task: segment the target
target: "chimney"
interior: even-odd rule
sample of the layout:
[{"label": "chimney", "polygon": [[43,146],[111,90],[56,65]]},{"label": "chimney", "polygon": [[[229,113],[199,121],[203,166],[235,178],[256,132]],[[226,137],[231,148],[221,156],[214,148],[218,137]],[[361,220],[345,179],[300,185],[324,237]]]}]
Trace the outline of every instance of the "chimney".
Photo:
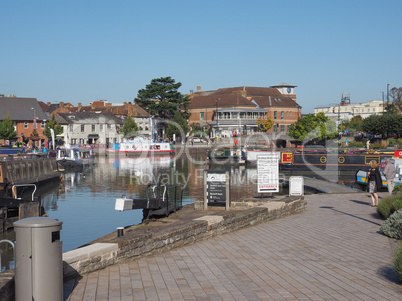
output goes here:
[{"label": "chimney", "polygon": [[131,103],[129,103],[127,107],[127,116],[131,116],[132,115],[133,107]]},{"label": "chimney", "polygon": [[60,102],[59,104],[59,108],[64,108],[64,102]]},{"label": "chimney", "polygon": [[78,103],[78,110],[80,110],[82,106],[82,103]]},{"label": "chimney", "polygon": [[199,84],[197,87],[197,92],[201,92],[202,90],[201,91],[201,86]]},{"label": "chimney", "polygon": [[52,104],[49,102],[46,103],[48,107],[49,106]]}]

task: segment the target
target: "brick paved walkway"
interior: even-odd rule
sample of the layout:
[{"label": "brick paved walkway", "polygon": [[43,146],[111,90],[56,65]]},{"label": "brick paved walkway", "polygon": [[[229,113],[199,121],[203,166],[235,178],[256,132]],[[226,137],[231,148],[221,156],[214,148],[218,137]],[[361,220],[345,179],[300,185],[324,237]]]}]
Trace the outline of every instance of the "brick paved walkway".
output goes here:
[{"label": "brick paved walkway", "polygon": [[100,271],[88,274],[77,282],[72,281],[65,283],[64,294],[69,301],[84,300],[366,300],[402,300],[402,286],[392,268],[390,259],[394,242],[378,232],[381,222],[370,203],[370,199],[368,193],[355,193],[346,195],[325,194],[306,196],[308,207],[306,212],[286,217],[220,236],[167,252],[163,254],[113,266]]}]

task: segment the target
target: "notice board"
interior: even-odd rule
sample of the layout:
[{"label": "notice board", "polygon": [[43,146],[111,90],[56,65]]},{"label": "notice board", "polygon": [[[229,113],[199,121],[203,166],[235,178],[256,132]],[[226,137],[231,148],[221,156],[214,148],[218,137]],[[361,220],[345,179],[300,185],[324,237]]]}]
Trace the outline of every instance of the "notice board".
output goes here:
[{"label": "notice board", "polygon": [[258,189],[258,193],[279,192],[279,153],[273,152],[257,156]]}]

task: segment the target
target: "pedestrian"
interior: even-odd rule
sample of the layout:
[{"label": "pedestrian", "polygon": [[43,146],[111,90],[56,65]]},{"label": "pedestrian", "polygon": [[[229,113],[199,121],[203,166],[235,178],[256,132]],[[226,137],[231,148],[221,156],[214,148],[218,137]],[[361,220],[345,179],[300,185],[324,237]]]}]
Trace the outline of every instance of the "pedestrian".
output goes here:
[{"label": "pedestrian", "polygon": [[371,160],[369,164],[371,168],[369,169],[368,174],[369,191],[371,195],[371,197],[372,207],[377,206],[378,206],[378,195],[377,193],[380,188],[382,188],[382,181],[380,173],[378,166],[378,164],[375,160]]},{"label": "pedestrian", "polygon": [[370,148],[370,140],[367,140],[366,147],[367,145],[367,150],[371,149]]},{"label": "pedestrian", "polygon": [[238,145],[238,139],[235,139],[234,142],[235,147],[239,146]]},{"label": "pedestrian", "polygon": [[383,174],[386,178],[388,191],[391,196],[392,194],[393,189],[394,185],[395,169],[394,163],[393,165],[388,157],[386,160],[386,165],[384,169]]}]

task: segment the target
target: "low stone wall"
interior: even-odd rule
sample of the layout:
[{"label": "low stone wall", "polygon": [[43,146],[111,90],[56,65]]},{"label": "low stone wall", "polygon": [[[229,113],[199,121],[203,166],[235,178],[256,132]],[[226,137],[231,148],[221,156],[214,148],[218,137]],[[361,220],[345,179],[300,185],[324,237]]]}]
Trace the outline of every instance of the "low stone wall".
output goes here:
[{"label": "low stone wall", "polygon": [[128,233],[121,237],[110,238],[105,240],[106,243],[98,243],[81,248],[68,252],[63,255],[64,265],[64,276],[67,278],[98,270],[113,264],[131,261],[146,256],[157,254],[217,235],[235,231],[239,229],[292,214],[299,213],[307,209],[307,203],[302,196],[284,201],[269,202],[263,205],[245,210],[241,210],[221,211],[222,214],[207,215],[177,225],[173,224],[164,227],[158,231],[149,233]]}]

